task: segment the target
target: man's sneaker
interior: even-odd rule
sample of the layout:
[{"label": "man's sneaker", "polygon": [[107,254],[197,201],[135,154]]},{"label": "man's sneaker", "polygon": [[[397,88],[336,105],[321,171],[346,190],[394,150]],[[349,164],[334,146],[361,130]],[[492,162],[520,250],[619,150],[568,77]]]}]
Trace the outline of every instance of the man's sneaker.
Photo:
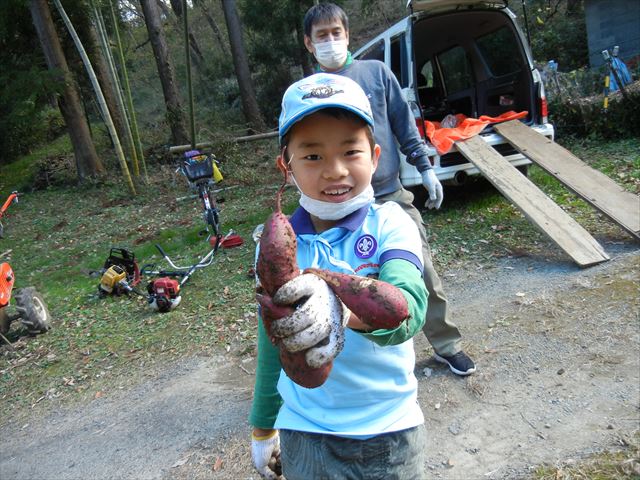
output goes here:
[{"label": "man's sneaker", "polygon": [[452,356],[442,356],[434,353],[435,360],[441,363],[447,364],[452,372],[458,375],[463,376],[470,375],[476,371],[475,365],[472,359],[462,351],[460,351]]}]

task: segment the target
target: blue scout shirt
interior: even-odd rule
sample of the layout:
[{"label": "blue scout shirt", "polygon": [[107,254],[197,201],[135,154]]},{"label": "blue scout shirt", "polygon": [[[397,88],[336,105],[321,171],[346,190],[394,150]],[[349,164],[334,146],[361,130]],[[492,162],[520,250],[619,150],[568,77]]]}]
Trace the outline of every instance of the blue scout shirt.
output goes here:
[{"label": "blue scout shirt", "polygon": [[[274,428],[279,428],[360,438],[411,428],[423,423],[423,414],[417,402],[417,380],[414,375],[415,357],[412,338],[395,345],[380,346],[371,339],[372,334],[359,333],[346,328],[344,348],[334,361],[332,370],[326,382],[318,388],[308,389],[293,383],[281,369],[276,387],[283,401]],[[316,233],[308,213],[299,207],[290,219],[298,240],[297,259],[300,268],[316,267],[365,276],[377,276],[383,263],[393,260],[407,260],[408,269],[412,263],[418,273],[423,271],[420,236],[417,227],[404,211],[394,201],[380,205],[373,204],[362,208],[346,217],[335,227],[321,233]],[[262,388],[256,388],[251,422],[257,426],[262,418],[256,408],[272,396]],[[426,289],[422,294],[426,306]],[[257,377],[266,374],[258,371]],[[259,366],[262,360],[259,350]]]}]

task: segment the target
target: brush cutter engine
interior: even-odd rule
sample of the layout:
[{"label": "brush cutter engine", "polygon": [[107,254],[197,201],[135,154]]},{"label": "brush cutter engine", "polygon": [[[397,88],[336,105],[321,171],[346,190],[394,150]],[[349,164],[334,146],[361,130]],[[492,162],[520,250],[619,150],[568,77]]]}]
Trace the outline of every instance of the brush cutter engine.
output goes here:
[{"label": "brush cutter engine", "polygon": [[117,296],[133,292],[140,294],[135,288],[140,281],[140,271],[134,254],[128,250],[121,248],[111,248],[110,253],[102,268],[98,273],[102,273],[98,287],[99,296],[113,295]]},{"label": "brush cutter engine", "polygon": [[125,269],[118,265],[112,265],[102,275],[99,286],[99,293],[105,295],[113,294],[114,295],[121,295],[129,292],[132,290],[127,281],[127,273]]},{"label": "brush cutter engine", "polygon": [[149,283],[147,287],[148,295],[148,302],[153,309],[162,312],[167,312],[178,306],[181,300],[180,289],[180,284],[177,280],[167,277],[161,277]]}]

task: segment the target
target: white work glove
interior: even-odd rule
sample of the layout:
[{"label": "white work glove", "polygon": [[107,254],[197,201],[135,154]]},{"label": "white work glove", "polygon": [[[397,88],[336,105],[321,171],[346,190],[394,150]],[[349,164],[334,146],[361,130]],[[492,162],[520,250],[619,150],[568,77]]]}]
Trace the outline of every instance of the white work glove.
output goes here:
[{"label": "white work glove", "polygon": [[421,173],[422,177],[422,183],[427,190],[429,190],[429,200],[423,205],[430,209],[434,208],[438,209],[442,205],[442,201],[444,198],[444,193],[442,190],[442,185],[432,168]]},{"label": "white work glove", "polygon": [[276,472],[276,465],[279,461],[280,453],[280,440],[278,430],[274,430],[272,434],[264,437],[257,437],[252,433],[251,451],[252,459],[254,466],[262,478],[269,480],[276,480],[284,478]]},{"label": "white work glove", "polygon": [[305,357],[308,365],[314,368],[320,367],[334,358],[342,349],[344,342],[344,327],[348,321],[350,312],[338,298],[324,280],[313,274],[309,273],[300,275],[283,285],[276,293],[273,298],[273,302],[279,305],[290,305],[296,307],[293,313],[271,322],[270,333],[275,337],[280,339],[284,347],[291,352],[297,352],[307,350]]}]

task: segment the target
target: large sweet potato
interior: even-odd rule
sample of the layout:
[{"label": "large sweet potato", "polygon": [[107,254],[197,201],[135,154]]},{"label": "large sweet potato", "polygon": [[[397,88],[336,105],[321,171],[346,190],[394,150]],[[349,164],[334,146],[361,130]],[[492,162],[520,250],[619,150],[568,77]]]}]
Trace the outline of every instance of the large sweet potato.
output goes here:
[{"label": "large sweet potato", "polygon": [[[297,243],[294,231],[286,216],[281,212],[281,198],[286,182],[286,173],[285,182],[276,195],[276,208],[265,223],[260,242],[260,249],[257,261],[257,273],[262,287],[269,297],[273,297],[280,287],[300,274],[296,259],[297,255]],[[325,382],[332,368],[331,361],[317,368],[313,368],[308,365],[305,358],[306,351],[293,353],[288,351],[270,334],[270,325],[272,321],[286,314],[287,310],[281,307],[279,314],[277,308],[271,309],[264,308],[264,297],[258,296],[258,300],[263,306],[263,320],[266,329],[273,341],[279,348],[281,364],[287,375],[296,383],[307,388],[316,388]],[[272,312],[273,317],[264,312]]]},{"label": "large sweet potato", "polygon": [[325,280],[340,300],[363,322],[375,329],[393,329],[400,325],[405,319],[409,318],[408,303],[401,291],[396,287],[386,282],[362,276],[352,275],[316,268],[308,268],[303,273],[312,273]]}]

